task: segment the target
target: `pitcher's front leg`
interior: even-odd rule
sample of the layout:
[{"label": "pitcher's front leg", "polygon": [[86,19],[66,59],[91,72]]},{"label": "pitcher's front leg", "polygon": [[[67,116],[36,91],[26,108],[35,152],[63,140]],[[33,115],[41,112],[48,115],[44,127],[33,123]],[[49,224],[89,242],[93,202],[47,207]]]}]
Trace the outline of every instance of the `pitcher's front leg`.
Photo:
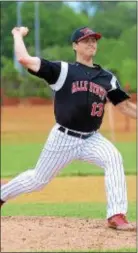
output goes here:
[{"label": "pitcher's front leg", "polygon": [[[122,213],[122,214],[126,215],[128,206],[127,197],[127,193],[126,180],[124,172],[123,162],[122,157],[120,153],[114,146],[110,145],[109,149],[105,144],[105,148],[104,148],[105,154],[108,159],[106,160],[104,169],[105,171],[105,184],[107,200],[107,218],[112,217],[113,215]],[[107,147],[107,151],[105,151],[106,150]]]},{"label": "pitcher's front leg", "polygon": [[126,178],[125,178],[123,162],[121,154],[113,144],[100,134],[96,133],[91,137],[87,140],[85,142],[83,146],[83,151],[80,158],[93,164],[94,163],[100,167],[104,169],[105,175],[105,190],[107,198],[107,214],[108,226],[116,229],[123,230],[134,230],[137,228],[127,221],[126,217],[128,204],[127,199],[127,195]]}]

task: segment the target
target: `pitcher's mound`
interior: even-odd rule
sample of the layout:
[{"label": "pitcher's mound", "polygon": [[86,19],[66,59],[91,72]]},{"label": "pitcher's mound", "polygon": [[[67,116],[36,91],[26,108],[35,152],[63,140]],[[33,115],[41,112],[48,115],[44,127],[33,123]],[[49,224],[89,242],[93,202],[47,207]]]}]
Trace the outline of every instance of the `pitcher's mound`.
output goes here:
[{"label": "pitcher's mound", "polygon": [[107,228],[106,221],[100,220],[85,219],[60,217],[1,217],[1,252],[21,252],[42,251],[67,250],[85,250],[92,249],[103,250],[108,249],[131,248],[136,248],[136,232],[123,232],[114,230]]}]

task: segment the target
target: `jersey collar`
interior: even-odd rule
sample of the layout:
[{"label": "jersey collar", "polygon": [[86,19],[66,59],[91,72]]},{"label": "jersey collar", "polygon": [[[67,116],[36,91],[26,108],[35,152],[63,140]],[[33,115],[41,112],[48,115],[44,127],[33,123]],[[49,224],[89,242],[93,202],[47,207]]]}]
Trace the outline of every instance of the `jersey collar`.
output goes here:
[{"label": "jersey collar", "polygon": [[83,66],[90,69],[96,69],[94,68],[98,69],[101,69],[101,66],[97,64],[93,64],[93,67],[88,66],[76,61],[75,64],[78,65]]}]

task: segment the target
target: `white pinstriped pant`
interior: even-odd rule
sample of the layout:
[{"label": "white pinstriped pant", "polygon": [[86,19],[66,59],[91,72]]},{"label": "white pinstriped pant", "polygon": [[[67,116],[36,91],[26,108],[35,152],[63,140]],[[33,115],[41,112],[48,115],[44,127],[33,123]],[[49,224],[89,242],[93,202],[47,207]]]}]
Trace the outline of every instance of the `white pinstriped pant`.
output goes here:
[{"label": "white pinstriped pant", "polygon": [[105,175],[105,188],[107,199],[107,218],[108,218],[115,214],[120,213],[126,214],[127,210],[127,197],[126,184],[123,165],[122,158],[115,146],[98,132],[94,132],[90,138],[84,139],[73,137],[61,132],[58,129],[60,125],[56,124],[51,131],[42,151],[39,158],[37,163],[34,169],[24,172],[19,175],[6,184],[1,187],[1,199],[5,201],[18,195],[24,193],[35,191],[40,189],[50,182],[51,179],[57,175],[60,170],[66,166],[66,165],[74,160],[81,160],[96,164],[97,165],[104,169]]}]

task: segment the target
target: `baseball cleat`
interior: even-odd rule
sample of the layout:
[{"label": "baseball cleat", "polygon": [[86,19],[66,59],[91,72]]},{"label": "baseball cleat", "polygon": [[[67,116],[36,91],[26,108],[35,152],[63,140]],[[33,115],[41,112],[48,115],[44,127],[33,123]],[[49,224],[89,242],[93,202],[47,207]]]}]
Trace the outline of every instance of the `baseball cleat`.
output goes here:
[{"label": "baseball cleat", "polygon": [[117,214],[109,218],[108,219],[108,227],[111,228],[118,230],[125,231],[136,231],[136,226],[135,226],[127,221],[126,216],[123,214]]}]

